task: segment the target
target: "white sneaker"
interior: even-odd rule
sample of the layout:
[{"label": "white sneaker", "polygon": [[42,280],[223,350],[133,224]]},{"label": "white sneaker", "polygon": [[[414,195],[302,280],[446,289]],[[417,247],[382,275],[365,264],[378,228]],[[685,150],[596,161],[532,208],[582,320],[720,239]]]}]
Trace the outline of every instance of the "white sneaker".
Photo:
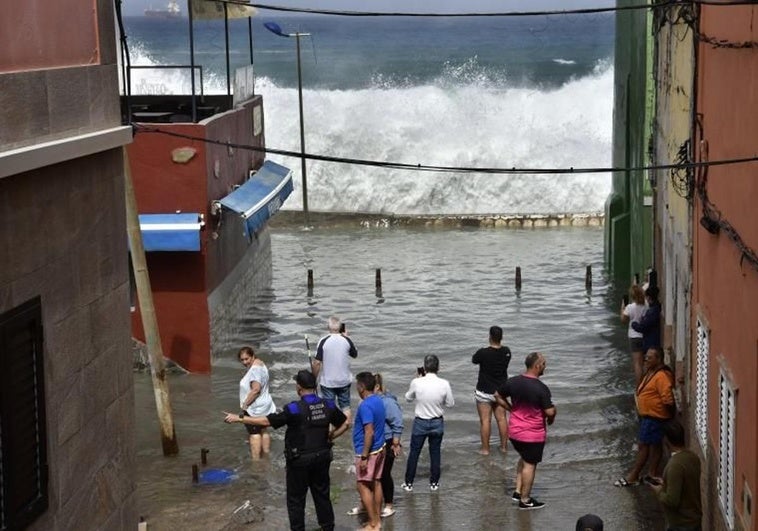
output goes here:
[{"label": "white sneaker", "polygon": [[404,491],[408,492],[412,492],[413,490],[413,485],[411,484],[402,483],[401,487]]},{"label": "white sneaker", "polygon": [[438,491],[439,487],[438,483],[431,483],[430,486],[430,491],[434,492],[437,491]]}]

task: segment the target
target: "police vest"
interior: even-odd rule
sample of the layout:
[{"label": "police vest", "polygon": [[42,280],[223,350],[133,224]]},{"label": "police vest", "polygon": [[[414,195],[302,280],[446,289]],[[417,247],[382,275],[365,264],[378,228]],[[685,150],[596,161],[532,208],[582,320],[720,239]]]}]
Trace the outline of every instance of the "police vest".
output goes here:
[{"label": "police vest", "polygon": [[333,402],[324,400],[314,395],[307,395],[314,398],[310,402],[303,399],[287,404],[288,414],[297,416],[302,420],[296,425],[290,425],[285,437],[285,454],[289,463],[293,461],[317,454],[330,455],[330,444],[328,439],[330,420],[335,407]]}]

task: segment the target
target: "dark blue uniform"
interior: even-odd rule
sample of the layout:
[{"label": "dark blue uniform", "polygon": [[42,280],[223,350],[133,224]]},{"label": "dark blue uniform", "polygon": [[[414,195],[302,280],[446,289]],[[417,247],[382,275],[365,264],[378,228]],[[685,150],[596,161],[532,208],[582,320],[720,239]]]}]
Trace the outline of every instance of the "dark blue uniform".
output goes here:
[{"label": "dark blue uniform", "polygon": [[324,531],[334,530],[334,514],[330,498],[330,484],[329,469],[332,458],[331,445],[328,438],[330,424],[336,428],[340,426],[347,420],[345,416],[335,405],[333,401],[323,399],[314,394],[309,394],[301,397],[299,401],[290,402],[281,412],[271,414],[267,417],[272,427],[277,428],[286,425],[285,442],[287,505],[291,531],[305,531],[304,513],[307,493],[310,488],[319,524]]}]

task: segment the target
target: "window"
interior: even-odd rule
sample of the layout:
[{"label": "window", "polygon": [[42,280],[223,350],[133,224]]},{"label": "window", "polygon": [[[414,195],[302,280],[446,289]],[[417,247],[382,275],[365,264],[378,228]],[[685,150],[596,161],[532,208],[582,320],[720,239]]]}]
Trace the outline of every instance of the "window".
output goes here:
[{"label": "window", "polygon": [[48,508],[47,436],[46,431],[42,339],[41,300],[37,298],[0,315],[0,530],[24,529]]},{"label": "window", "polygon": [[703,453],[707,453],[707,425],[708,403],[708,391],[707,387],[708,379],[709,335],[707,329],[698,318],[696,333],[696,379],[695,402],[695,423],[696,431]]},{"label": "window", "polygon": [[719,461],[718,494],[728,528],[734,529],[734,469],[735,447],[735,392],[731,384],[722,373],[720,377],[720,410],[719,433]]}]

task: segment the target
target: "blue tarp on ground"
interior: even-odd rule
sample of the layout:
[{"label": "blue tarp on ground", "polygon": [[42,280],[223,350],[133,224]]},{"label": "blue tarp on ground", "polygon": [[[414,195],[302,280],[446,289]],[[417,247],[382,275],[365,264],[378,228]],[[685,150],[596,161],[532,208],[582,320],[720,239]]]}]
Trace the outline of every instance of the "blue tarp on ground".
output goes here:
[{"label": "blue tarp on ground", "polygon": [[278,210],[293,190],[293,186],[290,169],[271,161],[266,161],[258,171],[245,183],[233,192],[219,201],[222,206],[238,213],[245,219],[247,233],[249,237],[262,228],[265,224]]},{"label": "blue tarp on ground", "polygon": [[139,214],[139,219],[145,252],[160,251],[200,251],[200,229],[203,225],[199,213],[177,213],[173,214]]}]

